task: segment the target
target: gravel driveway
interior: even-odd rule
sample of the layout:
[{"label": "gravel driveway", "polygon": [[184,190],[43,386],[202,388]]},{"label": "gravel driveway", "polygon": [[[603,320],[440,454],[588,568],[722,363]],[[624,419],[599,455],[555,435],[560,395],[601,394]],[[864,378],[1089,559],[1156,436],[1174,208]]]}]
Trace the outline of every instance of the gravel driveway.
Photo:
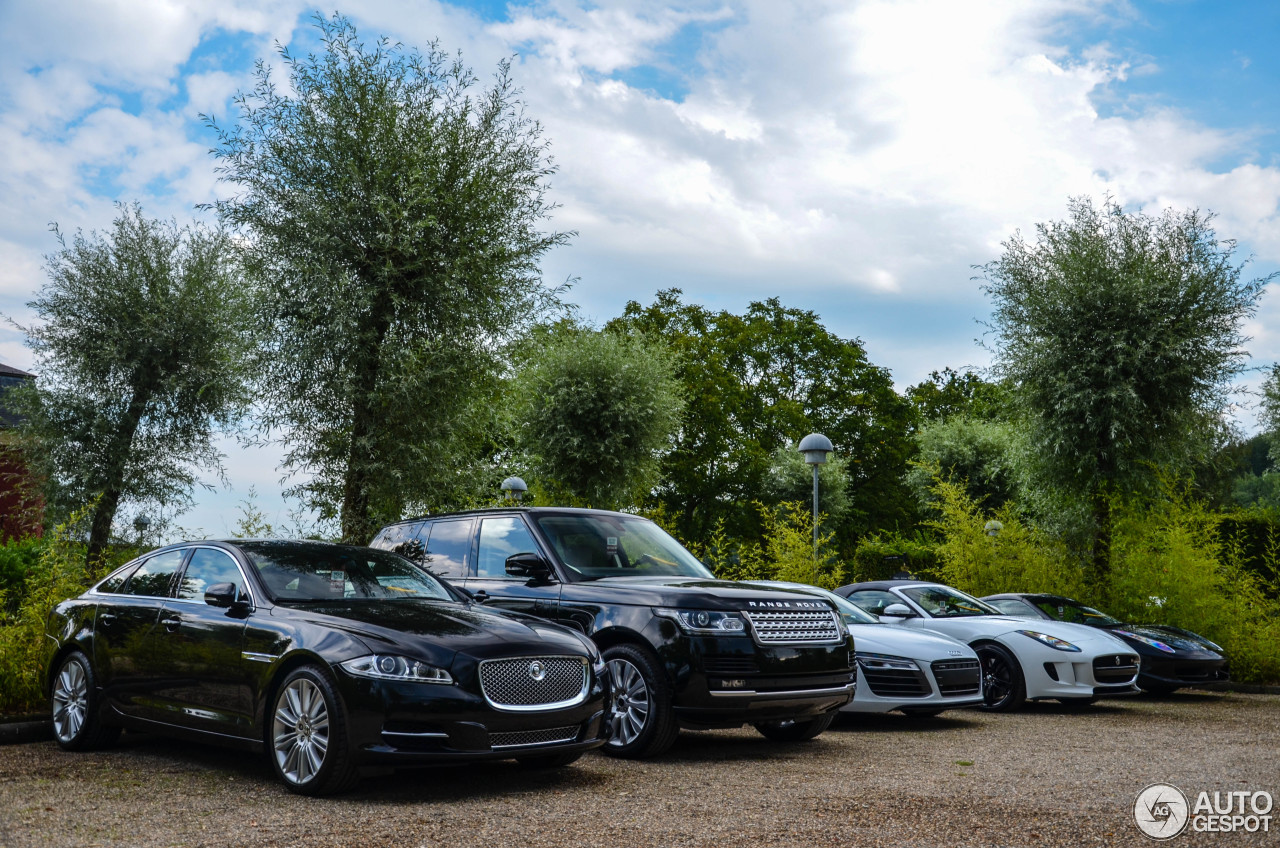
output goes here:
[{"label": "gravel driveway", "polygon": [[[777,747],[748,730],[684,733],[671,754],[655,761],[629,762],[593,754],[558,772],[532,774],[508,762],[369,777],[347,796],[316,800],[294,797],[274,781],[264,761],[250,755],[130,734],[113,750],[89,754],[64,754],[51,742],[0,746],[0,846],[341,846],[413,848],[426,845],[513,846],[822,846],[893,845],[947,846],[1152,845],[1135,827],[1130,812],[1135,796],[1147,784],[1166,781],[1187,791],[1267,790],[1280,800],[1280,696],[1185,692],[1172,696],[1106,702],[1080,714],[1046,703],[1009,716],[958,711],[925,721],[894,715],[844,720],[812,743]],[[1187,834],[1167,845],[1280,845],[1280,834]]]}]

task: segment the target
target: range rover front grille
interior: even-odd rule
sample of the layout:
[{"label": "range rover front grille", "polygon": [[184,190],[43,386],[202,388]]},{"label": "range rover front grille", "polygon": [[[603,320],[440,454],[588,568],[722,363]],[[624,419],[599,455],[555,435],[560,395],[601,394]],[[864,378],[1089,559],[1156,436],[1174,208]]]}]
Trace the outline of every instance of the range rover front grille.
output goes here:
[{"label": "range rover front grille", "polygon": [[585,657],[541,656],[482,661],[478,667],[482,693],[490,705],[499,710],[526,711],[564,708],[583,702],[588,694],[589,669]]},{"label": "range rover front grille", "polygon": [[844,633],[841,621],[834,612],[827,610],[804,610],[800,611],[743,611],[744,615],[750,623],[758,644],[833,644],[843,641]]},{"label": "range rover front grille", "polygon": [[1093,661],[1094,678],[1100,684],[1116,684],[1130,682],[1139,672],[1139,658],[1135,655],[1125,654],[1123,655],[1106,655],[1097,657]]},{"label": "range rover front grille", "polygon": [[490,747],[495,749],[571,742],[577,739],[579,729],[576,725],[572,726],[544,729],[489,733]]}]

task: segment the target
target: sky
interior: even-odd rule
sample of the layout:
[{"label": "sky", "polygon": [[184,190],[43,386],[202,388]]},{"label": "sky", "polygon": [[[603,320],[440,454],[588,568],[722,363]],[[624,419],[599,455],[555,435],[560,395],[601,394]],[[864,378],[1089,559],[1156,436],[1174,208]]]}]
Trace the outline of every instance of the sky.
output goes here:
[{"label": "sky", "polygon": [[[796,2],[765,0],[474,2],[367,0],[340,8],[370,41],[382,34],[409,47],[457,50],[484,81],[509,57],[529,114],[541,121],[559,170],[551,180],[555,228],[578,234],[542,262],[548,285],[576,279],[569,296],[586,318],[602,324],[634,299],[647,304],[662,288],[681,288],[687,301],[736,312],[767,296],[818,313],[831,332],[862,341],[872,362],[889,369],[900,390],[942,367],[981,369],[990,359],[979,341],[990,309],[974,267],[999,257],[1004,240],[1066,215],[1068,197],[1113,197],[1133,212],[1196,208],[1215,213],[1218,236],[1236,241],[1249,278],[1280,270],[1280,5],[1270,0],[859,0]],[[44,282],[43,257],[57,247],[49,228],[105,230],[119,202],[139,202],[148,216],[200,221],[196,206],[234,191],[214,173],[212,132],[200,116],[233,126],[235,92],[250,88],[255,61],[262,60],[285,82],[277,45],[302,53],[315,45],[314,6],[287,0],[0,0],[0,313],[22,326],[34,320],[26,305]],[[230,532],[251,486],[268,521],[287,523],[278,448],[249,448],[223,438],[227,474],[178,523],[216,536]],[[1247,328],[1251,369],[1280,361],[1280,285],[1272,285]],[[0,327],[0,363],[33,368],[21,331],[8,322]],[[1246,393],[1233,414],[1246,433],[1257,428]]]}]

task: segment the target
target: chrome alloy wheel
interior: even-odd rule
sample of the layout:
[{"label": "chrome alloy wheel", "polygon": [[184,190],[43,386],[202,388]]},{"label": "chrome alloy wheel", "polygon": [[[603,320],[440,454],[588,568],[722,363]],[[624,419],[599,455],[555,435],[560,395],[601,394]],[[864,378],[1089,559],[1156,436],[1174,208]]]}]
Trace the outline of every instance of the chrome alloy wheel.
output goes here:
[{"label": "chrome alloy wheel", "polygon": [[322,692],[313,682],[304,678],[298,678],[290,682],[277,698],[273,727],[274,752],[282,776],[291,783],[302,785],[312,780],[323,766],[329,745],[329,712]]},{"label": "chrome alloy wheel", "polygon": [[622,747],[634,743],[646,727],[651,711],[650,691],[639,669],[626,659],[609,659],[607,665],[611,686],[608,721],[610,730],[609,746]]},{"label": "chrome alloy wheel", "polygon": [[86,719],[88,704],[88,679],[84,668],[79,661],[73,660],[66,663],[58,673],[52,696],[53,725],[57,738],[64,743],[70,742],[79,735]]}]

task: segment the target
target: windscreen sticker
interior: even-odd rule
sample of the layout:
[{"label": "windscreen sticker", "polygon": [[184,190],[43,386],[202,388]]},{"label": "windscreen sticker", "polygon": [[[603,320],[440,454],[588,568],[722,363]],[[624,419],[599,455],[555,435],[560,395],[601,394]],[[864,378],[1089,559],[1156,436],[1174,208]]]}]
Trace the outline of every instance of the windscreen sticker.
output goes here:
[{"label": "windscreen sticker", "polygon": [[618,547],[618,537],[607,537],[606,542],[607,556],[611,557],[616,555]]}]

